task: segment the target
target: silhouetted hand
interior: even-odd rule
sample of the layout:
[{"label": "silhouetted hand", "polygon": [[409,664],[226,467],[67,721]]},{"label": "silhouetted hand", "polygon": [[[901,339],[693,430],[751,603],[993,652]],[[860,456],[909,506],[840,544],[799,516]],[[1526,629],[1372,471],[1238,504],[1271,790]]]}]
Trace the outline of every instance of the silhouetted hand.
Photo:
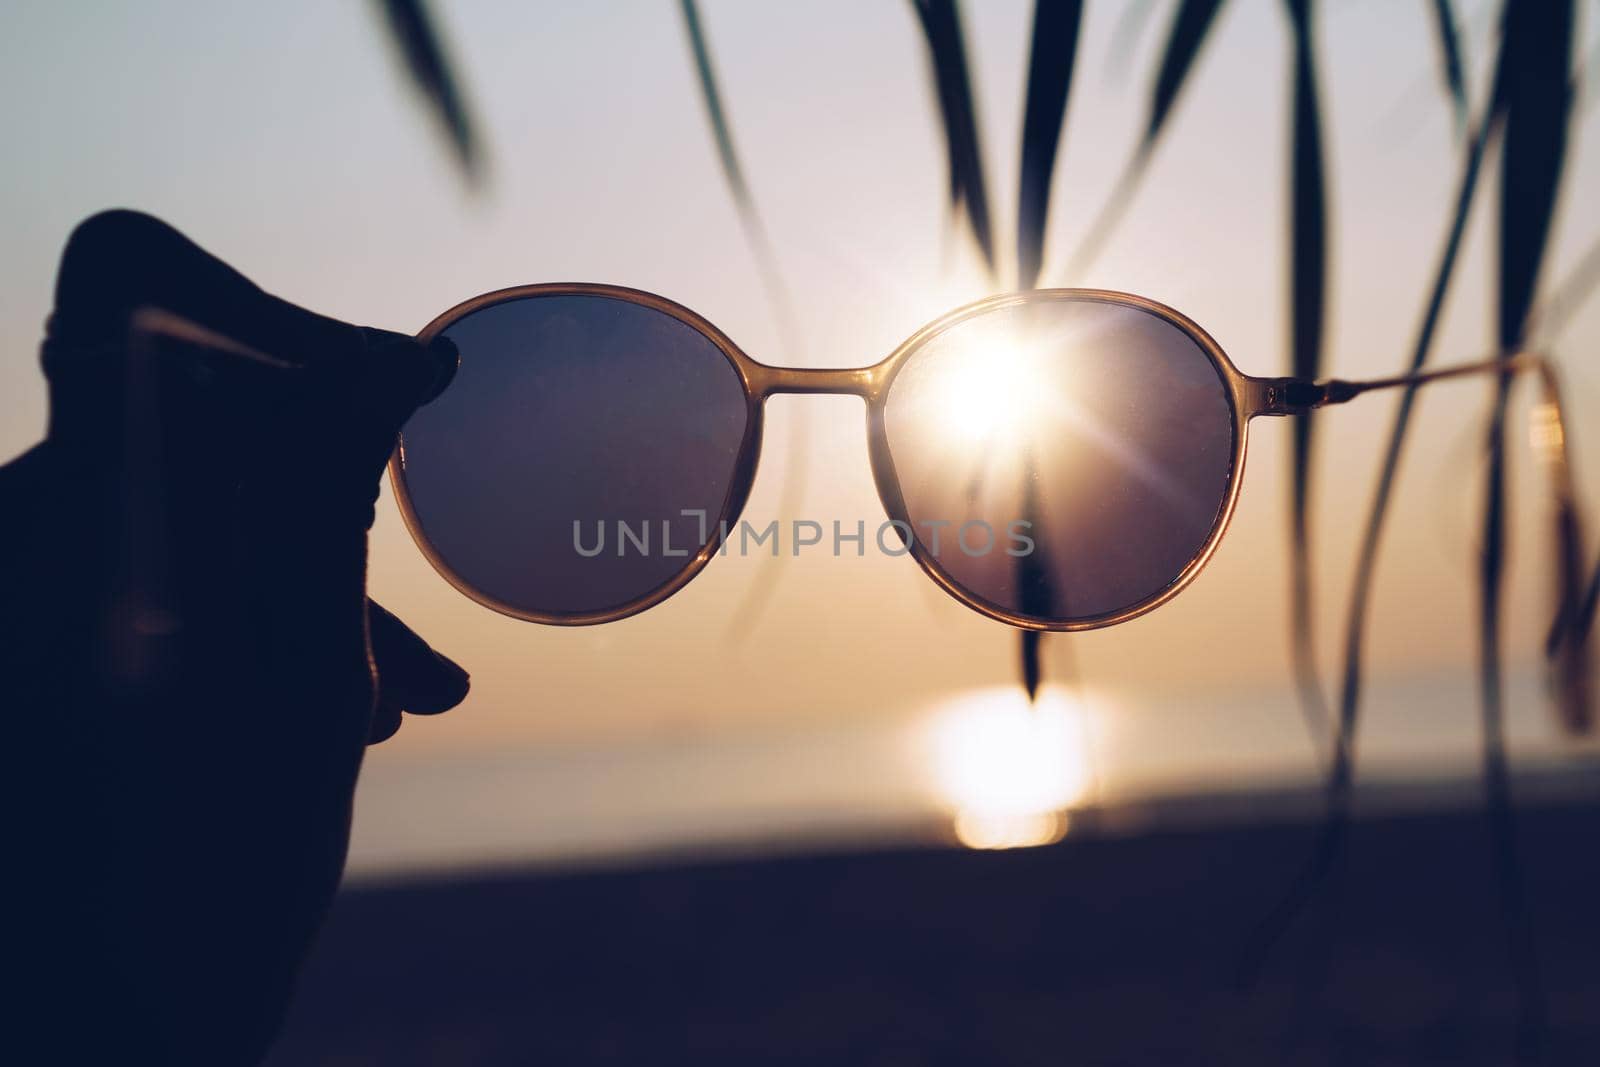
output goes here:
[{"label": "silhouetted hand", "polygon": [[447,342],[426,349],[408,337],[327,320],[270,296],[160,222],[132,212],[106,212],[76,229],[63,256],[43,356],[52,401],[48,439],[0,471],[0,588],[5,594],[0,706],[8,716],[15,854],[23,890],[12,967],[30,987],[18,1019],[60,1063],[255,1063],[280,1021],[294,974],[338,883],[346,852],[352,796],[364,746],[398,729],[401,710],[433,714],[462,701],[468,676],[365,596],[366,541],[383,466],[404,418],[447,384],[456,360]]}]

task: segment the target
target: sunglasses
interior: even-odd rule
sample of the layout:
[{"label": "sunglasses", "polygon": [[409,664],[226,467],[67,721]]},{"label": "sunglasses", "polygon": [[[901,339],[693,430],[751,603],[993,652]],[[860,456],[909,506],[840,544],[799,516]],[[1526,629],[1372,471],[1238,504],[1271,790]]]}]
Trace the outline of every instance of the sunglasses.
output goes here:
[{"label": "sunglasses", "polygon": [[1580,545],[1554,372],[1543,358],[1527,354],[1369,381],[1258,378],[1239,372],[1214,340],[1189,318],[1155,301],[1119,292],[1072,289],[1036,290],[981,299],[924,326],[879,363],[852,369],[782,368],[756,362],[706,319],[661,296],[616,286],[566,283],[516,287],[475,297],[440,315],[419,339],[448,338],[460,355],[452,387],[407,422],[389,468],[408,531],[439,573],[465,595],[505,615],[546,624],[581,625],[620,620],[663,602],[751,530],[737,525],[758,469],[765,399],[776,394],[853,394],[865,402],[871,469],[888,521],[845,534],[852,551],[875,540],[889,554],[909,554],[937,584],[967,607],[1012,626],[1051,631],[1094,630],[1136,618],[1173,598],[1197,577],[1221,541],[1237,502],[1252,418],[1301,414],[1366,393],[1465,376],[1535,371],[1545,386],[1534,435],[1554,474],[1564,619],[1572,617]]}]

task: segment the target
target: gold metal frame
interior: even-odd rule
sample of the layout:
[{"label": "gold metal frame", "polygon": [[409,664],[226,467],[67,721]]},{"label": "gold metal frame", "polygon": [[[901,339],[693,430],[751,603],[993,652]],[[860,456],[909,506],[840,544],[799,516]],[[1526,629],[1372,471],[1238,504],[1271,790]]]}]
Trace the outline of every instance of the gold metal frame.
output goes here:
[{"label": "gold metal frame", "polygon": [[[671,578],[632,601],[603,611],[555,615],[529,612],[478,589],[451,568],[425,536],[407,487],[404,432],[389,465],[396,498],[409,532],[434,568],[460,592],[491,609],[520,619],[553,625],[586,625],[620,620],[659,604],[688,583],[722,547],[724,532],[736,526],[758,468],[765,401],[775,394],[858,395],[866,404],[871,471],[886,514],[914,531],[907,514],[885,428],[885,401],[900,369],[924,344],[953,326],[990,311],[1019,304],[1055,301],[1091,301],[1135,308],[1170,322],[1192,339],[1211,361],[1223,384],[1233,423],[1233,444],[1226,497],[1204,544],[1167,586],[1128,608],[1089,617],[1064,620],[1016,614],[963,589],[913,535],[907,547],[925,573],[956,599],[981,614],[1019,628],[1049,631],[1084,631],[1110,626],[1136,618],[1167,602],[1189,585],[1212,558],[1231,520],[1241,488],[1250,421],[1257,416],[1297,415],[1377,389],[1408,387],[1465,375],[1539,370],[1554,429],[1547,436],[1553,456],[1563,555],[1574,552],[1577,527],[1556,378],[1548,362],[1538,355],[1524,354],[1364,382],[1253,377],[1239,371],[1220,347],[1201,327],[1174,309],[1140,296],[1108,290],[1050,289],[1001,294],[965,305],[922,327],[882,360],[868,367],[828,369],[774,367],[754,360],[704,317],[662,296],[625,287],[590,283],[551,283],[501,289],[467,300],[433,319],[417,337],[426,343],[467,315],[500,303],[533,297],[571,295],[606,297],[654,309],[683,322],[710,340],[726,357],[744,385],[747,407],[746,428],[727,494],[708,543]],[[1563,614],[1572,606],[1563,592]]]}]

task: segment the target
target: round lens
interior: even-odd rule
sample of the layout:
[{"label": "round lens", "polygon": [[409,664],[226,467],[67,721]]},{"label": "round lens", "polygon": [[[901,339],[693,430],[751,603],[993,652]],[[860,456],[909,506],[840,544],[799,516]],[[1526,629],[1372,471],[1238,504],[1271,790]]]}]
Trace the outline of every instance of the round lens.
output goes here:
[{"label": "round lens", "polygon": [[1092,619],[1140,607],[1172,584],[1208,544],[1225,508],[1233,475],[1235,420],[1222,374],[1195,338],[1159,314],[1104,299],[1073,297],[1020,302],[979,314],[939,332],[907,358],[888,389],[884,428],[910,532],[931,564],[973,597],[1008,613],[1055,624]]},{"label": "round lens", "polygon": [[470,312],[441,331],[460,351],[460,368],[448,391],[416,413],[402,430],[402,478],[416,524],[439,561],[479,594],[519,613],[557,617],[614,611],[648,595],[681,574],[713,536],[730,491],[747,422],[746,394],[733,363],[709,337],[664,311],[613,296],[560,293],[511,299]]}]

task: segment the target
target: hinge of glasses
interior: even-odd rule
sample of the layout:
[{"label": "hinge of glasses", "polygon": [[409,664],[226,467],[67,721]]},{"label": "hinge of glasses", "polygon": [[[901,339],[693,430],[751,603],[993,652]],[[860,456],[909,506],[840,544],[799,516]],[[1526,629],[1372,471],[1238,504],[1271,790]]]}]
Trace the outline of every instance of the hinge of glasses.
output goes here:
[{"label": "hinge of glasses", "polygon": [[1257,414],[1283,416],[1307,413],[1313,409],[1350,400],[1361,390],[1352,383],[1336,379],[1317,381],[1293,378],[1257,379],[1260,390]]}]

